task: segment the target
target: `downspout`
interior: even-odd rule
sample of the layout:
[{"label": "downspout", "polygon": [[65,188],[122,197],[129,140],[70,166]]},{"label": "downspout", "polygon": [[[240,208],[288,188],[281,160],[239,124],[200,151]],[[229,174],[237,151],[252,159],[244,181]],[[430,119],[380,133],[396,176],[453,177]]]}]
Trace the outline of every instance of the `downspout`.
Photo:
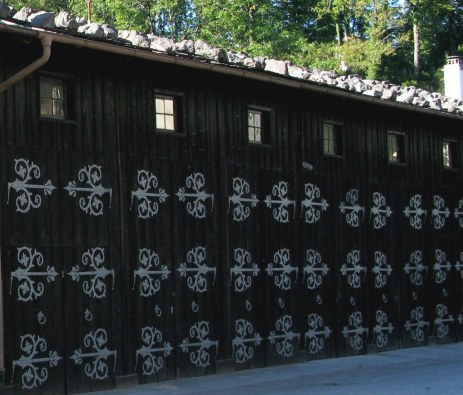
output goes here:
[{"label": "downspout", "polygon": [[44,34],[39,36],[43,50],[42,56],[26,67],[15,74],[4,82],[0,84],[0,93],[4,91],[19,81],[25,78],[48,62],[51,52],[51,45],[54,38],[50,35]]}]

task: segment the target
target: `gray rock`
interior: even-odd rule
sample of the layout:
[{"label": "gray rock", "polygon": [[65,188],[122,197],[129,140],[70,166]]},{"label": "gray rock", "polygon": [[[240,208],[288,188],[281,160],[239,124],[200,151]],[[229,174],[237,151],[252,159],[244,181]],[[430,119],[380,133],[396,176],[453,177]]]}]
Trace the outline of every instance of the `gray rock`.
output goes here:
[{"label": "gray rock", "polygon": [[349,91],[354,92],[356,92],[355,84],[351,83],[353,82],[347,81],[349,85]]},{"label": "gray rock", "polygon": [[430,95],[430,92],[426,90],[422,89],[419,89],[417,93],[418,95],[418,96],[426,98],[427,97]]},{"label": "gray rock", "polygon": [[147,36],[146,36],[135,30],[134,30],[127,32],[123,33],[125,37],[121,37],[118,33],[118,37],[124,38],[125,39],[131,42],[134,46],[143,47],[149,48],[151,43]]},{"label": "gray rock", "polygon": [[426,99],[425,99],[419,103],[420,108],[421,107],[428,108],[430,106],[430,102]]},{"label": "gray rock", "polygon": [[118,31],[113,27],[106,24],[105,24],[101,26],[104,32],[105,37],[110,38],[117,38],[118,36]]},{"label": "gray rock", "polygon": [[175,43],[174,48],[173,48],[175,52],[191,55],[195,54],[195,50],[194,43],[192,40],[183,40],[179,43]]},{"label": "gray rock", "polygon": [[369,79],[364,79],[363,82],[365,85],[367,90],[372,89],[377,83],[377,81]]},{"label": "gray rock", "polygon": [[411,104],[412,104],[416,106],[425,107],[427,107],[427,105],[425,106],[424,103],[427,102],[429,106],[429,103],[424,97],[416,96],[415,97],[414,96]]},{"label": "gray rock", "polygon": [[59,28],[63,28],[75,31],[81,26],[85,24],[85,22],[79,21],[77,19],[74,15],[70,13],[65,11],[60,11],[55,17],[55,21],[54,19],[55,26]]},{"label": "gray rock", "polygon": [[174,47],[175,43],[171,40],[167,38],[151,35],[147,37],[150,39],[150,48],[154,50],[162,52],[169,53],[173,52]]},{"label": "gray rock", "polygon": [[255,57],[251,59],[254,61],[255,65],[254,67],[259,70],[263,70],[265,69],[265,65],[267,62],[267,58],[264,56],[255,56]]},{"label": "gray rock", "polygon": [[48,12],[43,11],[39,11],[39,12],[29,15],[28,19],[27,19],[30,23],[32,27],[49,28],[55,28],[55,14]]},{"label": "gray rock", "polygon": [[194,42],[194,46],[195,54],[204,58],[214,60],[220,63],[225,63],[228,61],[227,54],[225,50],[221,48],[214,48],[210,46],[202,40],[198,40]]},{"label": "gray rock", "polygon": [[373,85],[372,89],[377,91],[381,93],[382,95],[382,91],[383,92],[385,88],[383,84],[382,83],[378,83],[374,85]]},{"label": "gray rock", "polygon": [[382,91],[380,91],[376,89],[372,88],[374,89],[369,89],[362,92],[363,95],[375,97],[382,97]]},{"label": "gray rock", "polygon": [[330,71],[324,70],[319,72],[320,76],[325,80],[335,79],[339,77],[339,75],[332,71]]},{"label": "gray rock", "polygon": [[283,75],[287,75],[288,73],[288,63],[289,62],[272,59],[267,59],[266,62],[265,67],[265,71],[267,71]]},{"label": "gray rock", "polygon": [[402,88],[403,92],[408,94],[411,95],[415,96],[417,93],[417,88],[413,86],[407,86]]},{"label": "gray rock", "polygon": [[354,85],[362,81],[360,77],[357,75],[348,75],[347,79]]},{"label": "gray rock", "polygon": [[240,53],[238,53],[234,51],[228,51],[227,54],[227,58],[229,63],[236,64],[244,64],[245,59],[248,58],[249,58],[246,54]]},{"label": "gray rock", "polygon": [[448,99],[450,102],[451,103],[456,107],[463,105],[463,100],[456,98],[448,98]]},{"label": "gray rock", "polygon": [[332,86],[336,86],[337,84],[337,79],[333,78],[328,78],[324,79],[325,84]]},{"label": "gray rock", "polygon": [[5,18],[9,17],[10,13],[10,8],[4,4],[4,3],[0,1],[0,18]]},{"label": "gray rock", "polygon": [[337,84],[336,86],[342,89],[349,90],[351,90],[351,86],[347,81],[343,81],[338,78],[337,80]]},{"label": "gray rock", "polygon": [[94,23],[87,23],[87,24],[80,26],[77,31],[86,35],[90,35],[95,37],[96,38],[104,38],[104,31],[100,24]]},{"label": "gray rock", "polygon": [[413,101],[415,96],[414,93],[414,91],[411,91],[403,90],[400,95],[396,99],[397,102],[400,102],[408,104],[412,104]]},{"label": "gray rock", "polygon": [[252,58],[248,57],[247,57],[244,59],[242,64],[247,67],[249,67],[261,69],[263,68],[261,63]]},{"label": "gray rock", "polygon": [[319,78],[319,75],[315,72],[313,72],[309,75],[308,80],[314,82],[318,82]]},{"label": "gray rock", "polygon": [[131,33],[131,31],[129,30],[119,30],[118,33],[118,37],[125,40],[128,40],[128,38]]},{"label": "gray rock", "polygon": [[367,86],[363,81],[359,80],[358,82],[354,84],[354,91],[358,93],[362,93],[363,91],[367,90]]},{"label": "gray rock", "polygon": [[302,79],[306,79],[309,73],[308,74],[307,70],[301,67],[294,66],[292,65],[288,65],[288,75],[292,77]]},{"label": "gray rock", "polygon": [[23,21],[27,21],[29,16],[32,14],[37,12],[37,11],[31,8],[27,7],[22,7],[18,12],[14,14],[13,18],[19,20]]},{"label": "gray rock", "polygon": [[440,111],[442,110],[442,107],[440,99],[435,99],[429,102],[429,108]]},{"label": "gray rock", "polygon": [[382,81],[381,84],[384,89],[388,89],[393,85],[390,81],[384,80],[386,81]]},{"label": "gray rock", "polygon": [[394,90],[389,88],[390,89],[384,89],[382,93],[381,98],[387,100],[396,100],[397,94],[398,93]]},{"label": "gray rock", "polygon": [[440,100],[442,96],[439,92],[434,92],[429,95],[430,99],[435,100],[435,99],[439,99]]}]

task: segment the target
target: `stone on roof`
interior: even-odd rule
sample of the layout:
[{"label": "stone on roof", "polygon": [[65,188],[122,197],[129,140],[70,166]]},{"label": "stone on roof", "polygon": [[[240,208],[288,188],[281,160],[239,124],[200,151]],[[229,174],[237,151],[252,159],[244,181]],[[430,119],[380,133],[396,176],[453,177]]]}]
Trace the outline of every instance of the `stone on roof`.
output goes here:
[{"label": "stone on roof", "polygon": [[86,23],[86,21],[81,18],[78,18],[70,13],[65,11],[60,11],[57,16],[56,14],[55,21],[55,25],[57,28],[61,28],[68,29],[72,31],[77,31],[78,28]]}]

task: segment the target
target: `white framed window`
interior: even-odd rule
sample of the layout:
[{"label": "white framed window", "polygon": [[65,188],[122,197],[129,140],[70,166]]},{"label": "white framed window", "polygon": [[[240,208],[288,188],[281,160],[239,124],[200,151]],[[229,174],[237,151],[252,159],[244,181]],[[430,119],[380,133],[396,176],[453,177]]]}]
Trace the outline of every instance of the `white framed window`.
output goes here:
[{"label": "white framed window", "polygon": [[55,78],[40,77],[40,115],[43,117],[48,117],[60,119],[66,119],[68,115],[68,101],[66,84],[64,80]]},{"label": "white framed window", "polygon": [[250,143],[258,144],[268,146],[270,143],[270,110],[265,108],[255,107],[248,107],[247,112],[247,119],[248,141]]},{"label": "white framed window", "polygon": [[442,143],[442,164],[444,168],[448,169],[452,169],[456,168],[456,143],[455,141],[447,140],[443,140]]},{"label": "white framed window", "polygon": [[156,129],[160,130],[165,131],[173,132],[178,131],[177,106],[177,100],[179,99],[173,96],[155,95],[155,110]]},{"label": "white framed window", "polygon": [[323,151],[325,155],[342,156],[343,154],[343,144],[342,125],[328,122],[323,122]]},{"label": "white framed window", "polygon": [[248,138],[250,142],[259,143],[263,142],[262,136],[263,122],[263,115],[262,111],[255,110],[249,109],[248,112]]},{"label": "white framed window", "polygon": [[405,139],[404,134],[396,132],[388,132],[387,137],[388,161],[390,164],[397,163],[405,163],[405,149],[404,151],[405,143]]}]

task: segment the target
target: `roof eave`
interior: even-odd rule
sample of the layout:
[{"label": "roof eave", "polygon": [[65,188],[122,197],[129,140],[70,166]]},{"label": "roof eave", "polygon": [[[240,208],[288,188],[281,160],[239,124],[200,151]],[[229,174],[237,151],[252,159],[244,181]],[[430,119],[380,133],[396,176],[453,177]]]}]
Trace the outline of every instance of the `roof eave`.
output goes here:
[{"label": "roof eave", "polygon": [[194,58],[168,54],[145,49],[139,49],[135,47],[118,45],[113,43],[94,40],[65,34],[40,28],[19,25],[7,20],[0,19],[0,31],[27,36],[39,39],[46,35],[52,35],[53,42],[117,54],[146,60],[178,65],[180,66],[250,79],[298,89],[306,90],[349,99],[415,112],[422,114],[439,116],[462,121],[463,116],[446,112],[423,108],[400,102],[382,99],[347,91],[338,87],[326,86],[315,82],[303,80],[288,76],[284,76],[266,71],[261,71],[248,68],[217,63],[200,61]]}]

